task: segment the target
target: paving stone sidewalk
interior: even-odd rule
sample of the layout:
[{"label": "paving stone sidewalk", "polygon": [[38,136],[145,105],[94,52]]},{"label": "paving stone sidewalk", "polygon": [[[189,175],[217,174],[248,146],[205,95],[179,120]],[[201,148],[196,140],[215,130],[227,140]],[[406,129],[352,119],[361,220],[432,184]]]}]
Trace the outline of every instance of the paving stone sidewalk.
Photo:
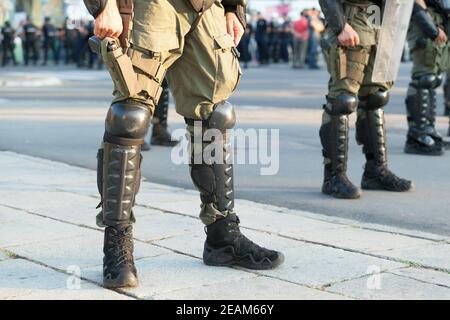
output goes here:
[{"label": "paving stone sidewalk", "polygon": [[286,256],[286,263],[277,270],[256,272],[233,268],[214,268],[205,266],[201,259],[204,237],[203,228],[198,218],[199,198],[195,191],[144,182],[138,195],[136,211],[138,222],[135,227],[135,254],[141,283],[138,288],[114,291],[103,288],[101,284],[103,232],[95,224],[96,207],[99,201],[96,185],[96,173],[90,170],[10,152],[0,152],[0,289],[0,299],[450,299],[450,237],[376,225],[362,224],[353,221],[327,217],[298,210],[291,210],[238,199],[236,207],[242,221],[242,229],[249,237],[266,246],[282,250]]}]

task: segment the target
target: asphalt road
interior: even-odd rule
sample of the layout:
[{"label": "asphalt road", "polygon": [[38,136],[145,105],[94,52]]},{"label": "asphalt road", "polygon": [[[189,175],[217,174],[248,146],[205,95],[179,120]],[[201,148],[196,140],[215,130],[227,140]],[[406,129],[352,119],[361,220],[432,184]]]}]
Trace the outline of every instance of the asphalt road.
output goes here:
[{"label": "asphalt road", "polygon": [[[364,221],[450,235],[450,152],[442,157],[407,156],[402,152],[406,129],[403,100],[406,93],[410,64],[402,65],[399,81],[392,91],[391,102],[387,109],[390,166],[397,174],[415,180],[416,191],[405,194],[395,194],[383,192],[366,192],[361,200],[351,201],[331,199],[321,194],[322,167],[321,150],[318,137],[322,105],[326,91],[327,75],[325,71],[293,70],[286,66],[275,66],[268,68],[251,68],[245,72],[241,85],[231,101],[238,107],[239,129],[278,129],[280,138],[279,149],[279,169],[277,174],[268,176],[260,175],[262,165],[236,165],[236,197],[292,208]],[[112,88],[107,74],[103,71],[81,71],[65,68],[31,68],[27,69],[0,69],[0,79],[15,79],[15,87],[0,87],[0,149],[13,151],[60,161],[89,168],[96,168],[96,152],[103,134],[103,120],[109,104]],[[171,149],[154,147],[144,155],[143,174],[148,180],[171,185],[192,188],[186,165],[176,165],[171,160]],[[355,183],[359,183],[364,162],[360,147],[352,139],[349,166],[349,176]],[[170,121],[172,130],[184,127],[182,119],[171,108]],[[57,85],[38,87],[27,84],[41,78],[49,80],[49,84],[61,82]],[[438,125],[439,131],[446,132],[449,120],[440,116]],[[235,153],[240,154],[256,149],[239,147]]]}]

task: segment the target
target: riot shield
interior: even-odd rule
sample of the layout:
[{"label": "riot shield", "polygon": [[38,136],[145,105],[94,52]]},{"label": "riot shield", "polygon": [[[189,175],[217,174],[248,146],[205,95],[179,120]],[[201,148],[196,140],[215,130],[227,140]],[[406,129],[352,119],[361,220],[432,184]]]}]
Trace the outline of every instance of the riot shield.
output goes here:
[{"label": "riot shield", "polygon": [[405,44],[406,37],[412,13],[414,2],[413,0],[386,0],[381,28],[379,38],[377,45],[377,50],[372,78],[372,82],[381,83],[395,81],[397,77]]}]

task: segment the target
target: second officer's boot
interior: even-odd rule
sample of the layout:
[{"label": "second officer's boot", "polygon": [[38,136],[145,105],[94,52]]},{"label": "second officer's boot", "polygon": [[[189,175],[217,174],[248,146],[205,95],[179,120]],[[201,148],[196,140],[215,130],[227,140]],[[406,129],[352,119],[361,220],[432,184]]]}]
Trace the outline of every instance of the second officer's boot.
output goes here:
[{"label": "second officer's boot", "polygon": [[324,164],[324,180],[322,188],[322,193],[341,199],[358,199],[361,195],[360,189],[353,184],[347,177],[348,146],[349,136],[349,115],[356,109],[357,103],[356,97],[348,94],[342,94],[336,98],[327,98],[328,102],[324,107],[324,111],[322,119],[322,125],[320,129],[320,136],[323,148]]},{"label": "second officer's boot", "polygon": [[138,285],[137,272],[134,264],[133,249],[132,222],[134,222],[133,207],[136,195],[139,189],[141,176],[140,169],[141,160],[140,147],[147,132],[151,116],[149,108],[142,104],[132,100],[113,103],[109,110],[105,123],[105,132],[103,144],[103,148],[98,151],[98,185],[101,196],[101,204],[102,210],[97,219],[97,225],[106,227],[104,240],[103,281],[105,287],[110,288],[132,287]]},{"label": "second officer's boot", "polygon": [[[240,266],[245,268],[261,270],[274,268],[283,263],[284,257],[282,253],[264,248],[254,243],[242,234],[239,227],[239,219],[234,210],[234,193],[232,156],[231,145],[226,131],[233,128],[235,123],[235,115],[233,106],[227,102],[223,102],[216,105],[209,119],[204,121],[197,121],[186,119],[191,137],[191,156],[190,172],[194,184],[199,191],[202,204],[200,217],[205,226],[207,237],[204,245],[203,260],[206,265],[215,266]],[[213,136],[212,143],[202,141],[203,134]]]},{"label": "second officer's boot", "polygon": [[409,87],[406,100],[407,118],[409,127],[405,147],[405,153],[434,156],[438,156],[443,154],[442,146],[430,135],[429,128],[429,116],[430,102],[436,98],[430,96],[430,90],[435,87],[436,77],[433,75],[424,75],[412,81]]},{"label": "second officer's boot", "polygon": [[380,90],[364,98],[360,98],[360,102],[358,110],[358,117],[356,126],[357,132],[357,140],[360,145],[363,145],[363,151],[366,157],[366,164],[361,183],[362,189],[371,190],[382,190],[398,192],[404,192],[409,191],[414,187],[411,181],[404,179],[398,177],[388,169],[387,162],[386,135],[384,113],[383,107],[389,102],[389,96],[388,92]]}]

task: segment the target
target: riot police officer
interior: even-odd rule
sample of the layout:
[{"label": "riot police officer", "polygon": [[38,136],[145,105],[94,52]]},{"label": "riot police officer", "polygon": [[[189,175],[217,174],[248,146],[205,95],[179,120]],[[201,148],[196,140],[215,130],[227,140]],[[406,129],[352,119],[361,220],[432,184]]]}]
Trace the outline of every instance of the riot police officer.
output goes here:
[{"label": "riot police officer", "polygon": [[[175,99],[177,112],[185,118],[191,138],[191,156],[190,171],[193,182],[200,192],[201,206],[200,219],[206,226],[207,235],[204,247],[203,260],[205,264],[215,266],[229,266],[236,265],[253,269],[271,269],[283,263],[283,255],[276,251],[265,249],[250,241],[240,232],[239,219],[234,210],[233,166],[230,162],[231,156],[227,131],[235,126],[235,114],[233,106],[226,101],[238,84],[240,77],[239,62],[234,48],[242,35],[245,22],[245,0],[152,0],[118,1],[119,11],[115,1],[99,0],[83,0],[95,19],[95,35],[104,39],[101,44],[101,53],[116,86],[115,97],[106,117],[103,143],[98,155],[98,183],[102,201],[102,210],[98,217],[98,224],[105,227],[103,282],[105,286],[113,288],[137,285],[137,275],[133,257],[132,224],[134,220],[133,205],[140,182],[141,147],[162,91],[161,85],[167,71],[168,81]],[[209,144],[202,139],[203,133],[211,130],[222,135],[213,142],[219,151],[216,159],[202,156]],[[130,23],[133,15],[133,28],[129,39]],[[121,47],[113,38],[121,36]]]},{"label": "riot police officer", "polygon": [[24,39],[24,57],[25,65],[29,65],[30,55],[34,65],[36,65],[38,60],[38,54],[37,43],[38,29],[32,22],[30,17],[28,17],[23,27]]},{"label": "riot police officer", "polygon": [[367,9],[376,5],[381,10],[385,1],[327,0],[319,0],[327,21],[326,35],[328,45],[324,50],[330,75],[329,88],[320,130],[320,136],[323,148],[324,164],[324,182],[322,188],[323,193],[337,198],[348,199],[355,199],[361,197],[361,191],[347,177],[348,146],[349,134],[349,115],[357,111],[356,135],[358,143],[362,145],[366,160],[364,172],[361,183],[362,188],[368,190],[382,190],[400,192],[412,190],[412,182],[398,177],[388,169],[385,122],[383,108],[389,103],[389,92],[393,83],[373,83],[372,76],[377,48],[379,28],[371,22],[373,12]]},{"label": "riot police officer", "polygon": [[52,54],[55,65],[57,65],[59,61],[57,44],[58,38],[58,31],[56,27],[51,23],[50,17],[46,17],[44,24],[42,28],[43,38],[43,43],[44,55],[43,66],[47,65],[48,59],[48,51],[51,50]]},{"label": "riot police officer", "polygon": [[8,64],[9,63],[9,59],[11,59],[14,65],[18,65],[17,64],[14,53],[14,49],[15,45],[14,46],[15,31],[11,26],[9,21],[6,21],[4,26],[1,31],[3,37],[2,44],[3,56],[3,60],[2,65],[4,66]]},{"label": "riot police officer", "polygon": [[411,154],[432,155],[443,155],[443,138],[435,129],[437,103],[436,90],[442,83],[442,74],[450,67],[447,62],[449,54],[448,39],[445,31],[448,18],[450,14],[450,1],[438,0],[416,0],[408,34],[408,42],[411,49],[413,62],[412,79],[409,85],[406,101],[407,117],[409,128],[404,152]]}]

